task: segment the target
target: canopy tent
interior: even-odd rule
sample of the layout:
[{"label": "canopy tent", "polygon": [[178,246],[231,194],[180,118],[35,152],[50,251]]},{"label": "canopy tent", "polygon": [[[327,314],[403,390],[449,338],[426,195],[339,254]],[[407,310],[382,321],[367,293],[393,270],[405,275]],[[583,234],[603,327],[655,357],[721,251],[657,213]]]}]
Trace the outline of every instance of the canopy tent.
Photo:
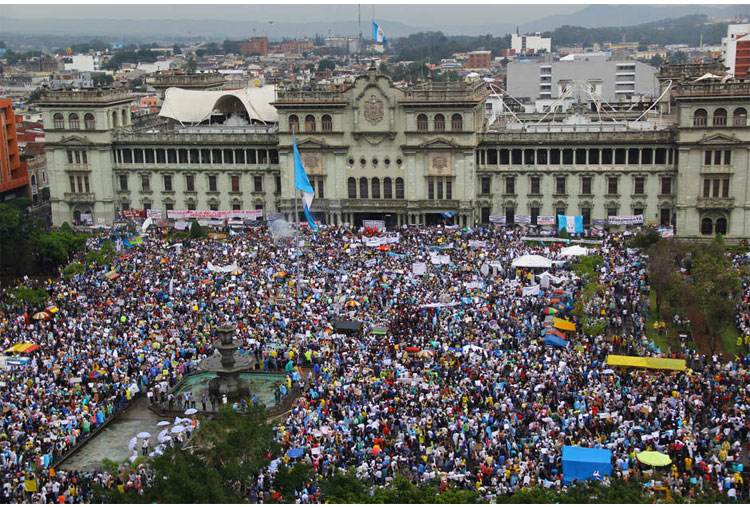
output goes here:
[{"label": "canopy tent", "polygon": [[584,247],[577,245],[572,246],[561,249],[560,254],[567,257],[570,256],[584,256],[588,254],[588,249]]},{"label": "canopy tent", "polygon": [[271,105],[275,98],[275,89],[273,85],[249,88],[235,90],[208,91],[190,90],[178,88],[168,88],[165,92],[164,101],[158,116],[174,119],[183,124],[197,124],[209,119],[216,111],[220,114],[231,114],[241,108],[247,113],[249,119],[264,122],[278,122],[279,117],[276,108]]},{"label": "canopy tent", "polygon": [[607,355],[607,364],[611,366],[634,367],[657,369],[662,369],[678,371],[684,371],[686,368],[686,361],[682,359],[673,359],[650,357],[640,357],[616,355]]},{"label": "canopy tent", "polygon": [[549,268],[553,265],[552,261],[541,256],[537,255],[524,255],[515,259],[511,264],[513,267],[536,268]]},{"label": "canopy tent", "polygon": [[553,326],[561,330],[568,331],[575,331],[576,329],[575,324],[563,319],[555,318],[554,317]]},{"label": "canopy tent", "polygon": [[359,321],[343,320],[336,320],[334,324],[334,328],[337,332],[341,332],[345,334],[357,334],[361,332],[363,328],[363,323]]},{"label": "canopy tent", "polygon": [[653,451],[643,451],[643,452],[636,454],[637,459],[642,463],[646,465],[653,466],[666,466],[672,463],[672,461],[668,455],[659,452]]},{"label": "canopy tent", "polygon": [[582,481],[588,479],[603,479],[605,475],[611,475],[612,467],[611,462],[612,456],[612,452],[606,449],[588,448],[572,446],[563,446],[562,454],[563,484],[570,484],[574,480]]},{"label": "canopy tent", "polygon": [[564,348],[563,347],[567,346],[567,341],[557,336],[550,334],[546,334],[544,340],[544,344],[547,345]]}]

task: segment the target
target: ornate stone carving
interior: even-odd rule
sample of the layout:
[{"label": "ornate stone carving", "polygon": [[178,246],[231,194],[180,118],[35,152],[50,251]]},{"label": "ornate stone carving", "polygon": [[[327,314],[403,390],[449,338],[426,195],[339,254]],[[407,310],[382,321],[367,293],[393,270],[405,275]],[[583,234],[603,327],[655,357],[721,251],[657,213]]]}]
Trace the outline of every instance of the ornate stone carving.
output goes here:
[{"label": "ornate stone carving", "polygon": [[383,100],[378,99],[373,93],[368,100],[364,104],[364,116],[367,121],[373,125],[377,125],[384,118],[384,107]]}]

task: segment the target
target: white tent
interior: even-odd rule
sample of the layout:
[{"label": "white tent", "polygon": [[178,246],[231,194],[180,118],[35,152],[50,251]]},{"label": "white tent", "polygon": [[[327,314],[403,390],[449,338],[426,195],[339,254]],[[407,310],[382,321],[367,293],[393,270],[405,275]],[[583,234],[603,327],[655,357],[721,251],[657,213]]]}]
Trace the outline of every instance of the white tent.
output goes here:
[{"label": "white tent", "polygon": [[514,267],[537,268],[550,268],[552,265],[552,261],[548,259],[538,255],[524,255],[517,258],[510,264]]},{"label": "white tent", "polygon": [[572,256],[584,256],[588,254],[588,249],[584,247],[577,245],[572,246],[561,249],[560,254],[567,257]]},{"label": "white tent", "polygon": [[275,98],[275,91],[274,86],[268,86],[248,88],[236,90],[208,91],[188,90],[177,88],[168,88],[165,92],[165,97],[159,116],[173,119],[185,124],[197,124],[208,119],[217,111],[221,113],[229,113],[234,112],[240,107],[246,111],[250,119],[265,122],[278,122],[278,113],[275,107],[271,105]]}]

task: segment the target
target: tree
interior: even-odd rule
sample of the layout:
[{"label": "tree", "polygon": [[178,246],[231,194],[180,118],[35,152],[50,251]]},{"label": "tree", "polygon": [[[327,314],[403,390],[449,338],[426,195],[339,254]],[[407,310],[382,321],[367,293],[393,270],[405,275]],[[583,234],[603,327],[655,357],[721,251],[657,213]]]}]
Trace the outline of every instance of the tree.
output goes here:
[{"label": "tree", "polygon": [[197,68],[197,64],[195,58],[191,55],[188,60],[184,67],[184,71],[188,74],[193,74],[195,73]]},{"label": "tree", "polygon": [[180,49],[179,45],[175,44],[173,47],[173,55],[180,55],[182,54],[181,47]]},{"label": "tree", "polygon": [[323,59],[319,61],[318,66],[318,71],[333,71],[336,67],[336,63],[333,61],[329,59]]},{"label": "tree", "polygon": [[202,226],[195,220],[194,219],[191,223],[190,230],[190,236],[194,238],[199,238],[204,236],[205,232]]},{"label": "tree", "polygon": [[42,88],[37,88],[31,92],[28,98],[28,102],[34,102],[38,101],[41,97]]},{"label": "tree", "polygon": [[677,270],[674,251],[667,246],[675,241],[668,242],[663,240],[656,242],[649,252],[650,256],[649,269],[649,281],[656,294],[656,309],[657,313],[661,318],[661,313],[663,301],[672,284],[672,276]]},{"label": "tree", "polygon": [[304,463],[298,463],[289,468],[285,466],[279,467],[273,481],[273,485],[281,495],[281,502],[290,503],[294,501],[295,493],[301,490],[307,482],[312,479],[312,467]]}]

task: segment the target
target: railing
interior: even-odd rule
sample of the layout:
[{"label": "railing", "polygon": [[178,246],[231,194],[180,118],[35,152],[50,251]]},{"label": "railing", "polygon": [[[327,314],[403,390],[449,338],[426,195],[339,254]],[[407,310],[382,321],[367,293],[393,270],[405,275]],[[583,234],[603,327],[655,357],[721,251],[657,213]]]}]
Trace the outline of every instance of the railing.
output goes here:
[{"label": "railing", "polygon": [[598,142],[621,143],[644,142],[658,142],[671,143],[674,139],[674,134],[672,130],[666,129],[649,131],[639,130],[601,131],[600,129],[581,126],[571,126],[567,127],[555,127],[555,130],[546,131],[538,130],[529,131],[505,130],[500,130],[479,134],[478,139],[479,144],[518,142],[526,142],[532,140],[536,142],[568,142],[573,141],[594,143]]},{"label": "railing", "polygon": [[699,197],[696,201],[696,207],[699,209],[721,209],[732,208],[734,205],[734,197]]},{"label": "railing", "polygon": [[300,102],[309,103],[348,103],[348,99],[342,95],[341,91],[315,91],[293,90],[279,90],[276,102],[281,104],[288,103],[296,103]]},{"label": "railing", "polygon": [[142,131],[132,132],[115,132],[115,143],[133,143],[164,144],[175,143],[180,144],[203,143],[210,142],[224,144],[234,144],[238,143],[245,144],[251,143],[266,144],[278,144],[278,132],[268,133],[242,130],[242,127],[232,127],[221,129],[214,129],[199,127],[195,127],[196,130],[181,129],[169,130]]},{"label": "railing", "polygon": [[43,94],[40,101],[41,104],[48,103],[88,102],[110,102],[120,100],[133,100],[135,97],[126,92],[113,89],[98,89],[94,90],[60,91],[48,91]]},{"label": "railing", "polygon": [[92,203],[96,201],[95,193],[73,193],[65,192],[64,195],[64,200],[68,202],[75,203]]},{"label": "railing", "polygon": [[20,187],[29,184],[29,177],[27,173],[26,175],[8,180],[0,179],[0,192],[2,192]]},{"label": "railing", "polygon": [[204,73],[202,74],[183,74],[161,75],[157,75],[149,77],[146,80],[147,84],[160,86],[164,85],[171,86],[185,86],[196,85],[215,84],[223,83],[225,80],[223,75],[219,73]]},{"label": "railing", "polygon": [[725,83],[707,82],[694,83],[677,85],[675,89],[675,94],[682,97],[693,96],[741,95],[750,94],[750,82],[729,82]]}]

